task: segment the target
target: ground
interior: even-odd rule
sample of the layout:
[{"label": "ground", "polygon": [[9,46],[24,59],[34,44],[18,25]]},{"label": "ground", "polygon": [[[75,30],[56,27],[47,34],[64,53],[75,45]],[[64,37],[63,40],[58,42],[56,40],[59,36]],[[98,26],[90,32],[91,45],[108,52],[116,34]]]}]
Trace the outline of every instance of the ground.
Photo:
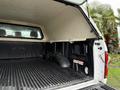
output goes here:
[{"label": "ground", "polygon": [[108,80],[108,84],[113,87],[117,89],[118,90],[120,90],[120,54],[110,54],[109,68]]}]

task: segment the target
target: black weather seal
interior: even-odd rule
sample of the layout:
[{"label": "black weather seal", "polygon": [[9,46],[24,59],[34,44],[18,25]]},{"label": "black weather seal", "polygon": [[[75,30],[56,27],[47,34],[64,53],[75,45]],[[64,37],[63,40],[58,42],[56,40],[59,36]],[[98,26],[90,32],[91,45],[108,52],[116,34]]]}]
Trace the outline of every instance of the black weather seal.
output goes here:
[{"label": "black weather seal", "polygon": [[66,4],[67,5],[82,5],[88,0],[86,0],[79,4],[75,4],[67,1],[61,0],[53,0],[55,1]]},{"label": "black weather seal", "polygon": [[67,5],[73,6],[78,5],[70,2],[69,2],[62,0],[54,0],[54,1],[65,4],[66,5]]},{"label": "black weather seal", "polygon": [[77,4],[66,1],[62,0],[53,0],[61,3],[62,3],[66,5],[69,5],[74,7],[78,9],[82,14],[90,26],[92,30],[96,35],[98,38],[96,39],[102,39],[102,38],[97,31],[87,16],[83,10],[80,6],[80,4]]}]

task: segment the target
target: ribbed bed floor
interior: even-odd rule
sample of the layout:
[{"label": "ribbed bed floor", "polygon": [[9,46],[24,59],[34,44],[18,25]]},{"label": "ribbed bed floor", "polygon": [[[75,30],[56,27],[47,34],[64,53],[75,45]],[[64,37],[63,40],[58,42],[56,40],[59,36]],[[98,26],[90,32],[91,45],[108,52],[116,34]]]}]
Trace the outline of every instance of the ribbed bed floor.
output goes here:
[{"label": "ribbed bed floor", "polygon": [[69,84],[74,84],[76,82],[81,82],[89,80],[91,78],[89,78],[81,72],[82,73],[75,72],[71,69],[64,69],[55,64],[42,62],[34,61],[36,62],[25,62],[7,63],[0,63],[0,90],[2,89],[3,90],[36,90],[52,88],[54,87],[54,88],[62,86],[71,85]]}]

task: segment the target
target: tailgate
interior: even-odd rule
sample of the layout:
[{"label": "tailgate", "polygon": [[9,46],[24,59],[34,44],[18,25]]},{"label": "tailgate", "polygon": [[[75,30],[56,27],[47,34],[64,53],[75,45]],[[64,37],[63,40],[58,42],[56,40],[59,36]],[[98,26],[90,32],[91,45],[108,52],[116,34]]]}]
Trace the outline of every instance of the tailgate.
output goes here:
[{"label": "tailgate", "polygon": [[79,90],[117,90],[105,84],[101,83],[99,84],[98,84],[91,86],[81,89]]}]

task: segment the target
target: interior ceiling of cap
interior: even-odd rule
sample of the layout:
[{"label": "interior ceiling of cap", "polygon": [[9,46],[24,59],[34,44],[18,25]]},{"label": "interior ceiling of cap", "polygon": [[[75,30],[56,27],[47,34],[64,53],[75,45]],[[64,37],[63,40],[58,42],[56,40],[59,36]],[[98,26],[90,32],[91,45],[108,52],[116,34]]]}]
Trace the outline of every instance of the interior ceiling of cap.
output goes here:
[{"label": "interior ceiling of cap", "polygon": [[64,8],[65,8],[67,7],[63,4],[56,2],[53,0],[0,0],[0,19],[11,20],[22,21],[34,23],[39,24],[44,24],[48,22],[50,18],[54,17],[55,16],[64,10]]},{"label": "interior ceiling of cap", "polygon": [[0,0],[0,19],[11,20],[26,22],[36,24],[40,24],[38,25],[44,26],[44,37],[46,33],[47,39],[47,41],[76,41],[85,40],[89,38],[96,38],[96,36],[92,31],[91,33],[91,28],[88,24],[84,17],[83,16],[77,8],[60,3],[53,0]]}]

